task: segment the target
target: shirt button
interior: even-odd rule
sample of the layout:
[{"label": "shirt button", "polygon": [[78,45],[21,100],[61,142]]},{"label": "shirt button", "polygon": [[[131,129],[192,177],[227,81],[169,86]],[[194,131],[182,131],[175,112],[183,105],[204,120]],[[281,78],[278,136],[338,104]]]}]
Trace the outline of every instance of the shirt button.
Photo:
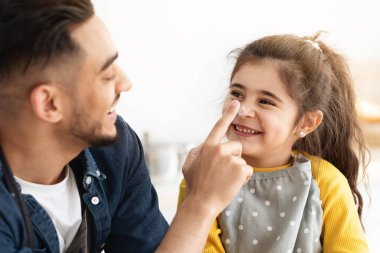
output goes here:
[{"label": "shirt button", "polygon": [[85,180],[85,182],[87,185],[91,184],[92,180],[91,176],[87,176]]},{"label": "shirt button", "polygon": [[100,201],[98,197],[92,197],[91,202],[93,205],[97,205],[99,202]]}]

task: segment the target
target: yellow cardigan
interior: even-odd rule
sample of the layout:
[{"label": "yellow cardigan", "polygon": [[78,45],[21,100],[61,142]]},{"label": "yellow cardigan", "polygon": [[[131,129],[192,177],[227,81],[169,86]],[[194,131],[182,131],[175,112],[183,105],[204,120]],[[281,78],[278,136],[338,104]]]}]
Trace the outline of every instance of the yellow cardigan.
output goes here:
[{"label": "yellow cardigan", "polygon": [[[311,161],[312,169],[312,174],[320,190],[323,214],[322,236],[321,234],[323,253],[332,253],[364,253],[369,252],[368,245],[359,218],[351,191],[346,178],[338,169],[328,162],[318,157],[302,152],[303,155]],[[217,218],[212,225],[207,240],[203,253],[225,253],[220,237],[221,231]],[[186,195],[186,186],[183,180],[180,185],[180,189],[178,201],[178,206],[182,203]],[[275,168],[255,168],[255,172],[270,172],[285,168],[284,166]]]}]

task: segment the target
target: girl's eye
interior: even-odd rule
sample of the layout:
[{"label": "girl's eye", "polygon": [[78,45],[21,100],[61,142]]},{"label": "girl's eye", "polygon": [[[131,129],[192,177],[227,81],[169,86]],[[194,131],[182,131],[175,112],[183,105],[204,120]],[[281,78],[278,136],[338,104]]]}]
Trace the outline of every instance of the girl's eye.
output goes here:
[{"label": "girl's eye", "polygon": [[240,92],[236,91],[231,91],[230,94],[234,97],[239,98],[243,98],[242,94]]},{"label": "girl's eye", "polygon": [[262,104],[275,106],[275,104],[269,100],[265,99],[260,99],[259,102],[260,103]]}]

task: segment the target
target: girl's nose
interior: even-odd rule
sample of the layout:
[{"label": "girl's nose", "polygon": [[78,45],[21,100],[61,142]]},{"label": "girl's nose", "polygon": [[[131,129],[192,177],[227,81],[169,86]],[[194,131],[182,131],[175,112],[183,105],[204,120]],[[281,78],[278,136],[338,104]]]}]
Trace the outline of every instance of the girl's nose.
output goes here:
[{"label": "girl's nose", "polygon": [[255,115],[255,113],[253,109],[251,108],[246,107],[248,106],[242,105],[241,104],[240,110],[239,108],[238,115],[241,117],[254,117]]}]

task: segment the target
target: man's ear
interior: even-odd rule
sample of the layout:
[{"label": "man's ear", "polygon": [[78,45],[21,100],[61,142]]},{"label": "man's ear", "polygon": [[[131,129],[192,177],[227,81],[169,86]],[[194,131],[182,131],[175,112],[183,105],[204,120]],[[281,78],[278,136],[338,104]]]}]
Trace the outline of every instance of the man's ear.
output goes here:
[{"label": "man's ear", "polygon": [[62,102],[59,91],[55,85],[42,84],[33,88],[30,94],[30,100],[31,106],[35,116],[47,122],[56,123],[62,119]]},{"label": "man's ear", "polygon": [[299,123],[297,133],[298,137],[302,138],[306,136],[308,134],[314,131],[321,123],[323,119],[323,112],[319,110],[313,110],[315,111],[310,111],[306,112],[304,116],[301,119]]}]

